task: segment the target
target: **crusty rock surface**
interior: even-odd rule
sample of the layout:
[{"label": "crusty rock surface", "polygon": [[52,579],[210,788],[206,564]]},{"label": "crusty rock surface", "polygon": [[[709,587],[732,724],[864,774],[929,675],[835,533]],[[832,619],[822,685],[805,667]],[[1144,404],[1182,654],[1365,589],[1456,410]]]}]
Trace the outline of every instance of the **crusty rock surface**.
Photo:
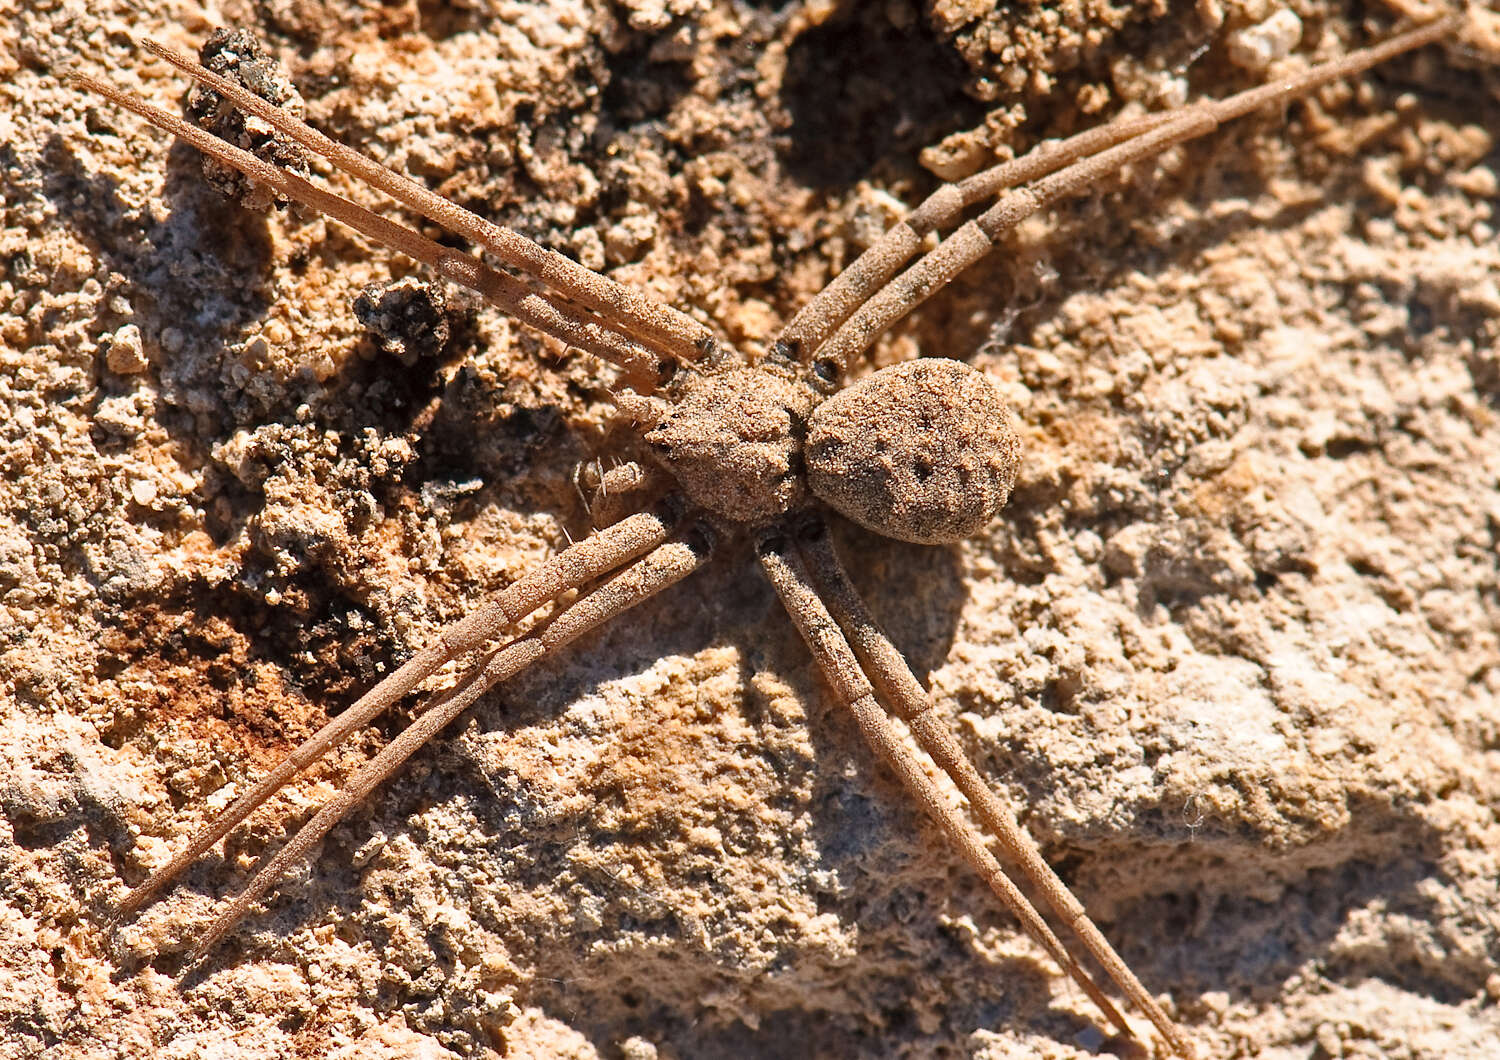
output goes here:
[{"label": "crusty rock surface", "polygon": [[[362,290],[413,269],[299,209],[249,213],[205,185],[194,153],[58,81],[70,69],[108,76],[175,108],[186,85],[128,43],[140,31],[193,51],[214,26],[195,3],[0,0],[0,751],[0,1057],[1090,1056],[1101,1023],[863,751],[749,558],[731,547],[711,569],[487,699],[347,821],[196,976],[175,984],[181,956],[257,861],[409,716],[414,703],[299,782],[134,922],[110,929],[111,907],[244,785],[448,622],[589,528],[572,476],[579,462],[631,451],[608,415],[607,372],[481,307],[443,352],[408,367],[377,353],[351,308]],[[966,745],[1145,982],[1167,995],[1205,1056],[1486,1058],[1500,1035],[1500,245],[1495,236],[1500,89],[1496,16],[1474,13],[1464,47],[1437,47],[1182,149],[1036,221],[878,345],[880,364],[927,352],[965,359],[994,378],[1016,413],[1025,455],[1007,519],[963,546],[924,549],[838,526],[856,578]],[[1387,31],[1407,3],[1299,3],[1302,40],[1282,59],[1268,3],[863,6],[834,25],[831,6],[698,0],[441,4],[233,3],[214,5],[284,60],[316,124],[453,197],[711,322],[729,343],[754,349],[904,204],[945,176],[1136,105],[1231,91]]]}]

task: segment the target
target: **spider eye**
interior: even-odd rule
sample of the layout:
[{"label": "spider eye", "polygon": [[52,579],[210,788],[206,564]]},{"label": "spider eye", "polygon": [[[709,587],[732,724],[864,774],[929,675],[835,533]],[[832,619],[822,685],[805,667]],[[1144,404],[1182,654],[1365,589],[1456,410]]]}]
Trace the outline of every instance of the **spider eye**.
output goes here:
[{"label": "spider eye", "polygon": [[886,536],[922,544],[950,543],[975,535],[993,519],[1009,497],[1019,463],[1019,445],[1008,408],[988,377],[960,361],[927,358],[889,367],[831,396],[814,410],[804,451],[811,491],[845,517]]},{"label": "spider eye", "polygon": [[837,385],[842,375],[842,364],[834,357],[821,357],[814,360],[812,367],[814,377],[820,386],[831,388]]}]

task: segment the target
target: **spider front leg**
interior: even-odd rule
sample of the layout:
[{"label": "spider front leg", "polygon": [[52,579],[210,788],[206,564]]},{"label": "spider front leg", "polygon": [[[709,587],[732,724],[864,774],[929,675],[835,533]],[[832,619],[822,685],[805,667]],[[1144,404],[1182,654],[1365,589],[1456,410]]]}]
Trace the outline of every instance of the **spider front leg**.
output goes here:
[{"label": "spider front leg", "polygon": [[271,859],[263,864],[226,910],[217,917],[188,957],[190,965],[205,955],[241,920],[251,905],[259,899],[337,823],[418,750],[492,687],[555,653],[581,635],[632,608],[695,572],[711,559],[713,535],[700,523],[678,538],[654,548],[557,613],[542,625],[495,651],[467,673],[456,686],[433,697],[418,719],[353,775],[344,788],[315,814]]},{"label": "spider front leg", "polygon": [[[988,849],[981,834],[937,788],[902,741],[878,700],[869,678],[815,586],[815,581],[786,523],[760,535],[755,551],[761,566],[839,700],[853,714],[867,743],[897,775],[909,794],[931,816],[1000,901],[1017,917],[1026,933],[1066,971],[1124,1036],[1135,1038],[1129,1023],[1083,968],[1074,959]],[[1181,1057],[1195,1056],[1190,1044],[1153,1002],[1150,1014],[1172,1047]]]},{"label": "spider front leg", "polygon": [[221,813],[166,865],[156,870],[118,905],[116,918],[130,917],[176,879],[189,865],[278,792],[300,771],[323,757],[357,729],[362,728],[454,658],[493,639],[509,627],[560,595],[614,572],[668,541],[674,520],[665,512],[635,515],[567,549],[493,597],[477,611],[442,630],[435,641],[396,670],[287,756],[273,771]]},{"label": "spider front leg", "polygon": [[[620,368],[628,385],[648,393],[672,377],[680,361],[667,345],[637,340],[616,319],[603,317],[558,296],[534,289],[507,272],[490,267],[473,255],[445,247],[418,232],[265,161],[109,83],[75,74],[69,83],[103,97],[289,199],[302,203],[371,239],[433,269],[437,274],[474,292],[515,319]],[[276,124],[318,143],[333,144],[298,121],[259,100],[266,113],[278,115]],[[238,103],[258,98],[195,66],[195,76],[203,76]],[[397,176],[369,159],[363,161],[377,173]],[[612,290],[621,286],[601,276],[596,278]],[[512,231],[509,236],[542,251]],[[705,338],[693,350],[706,349],[710,343]]]},{"label": "spider front leg", "polygon": [[403,175],[318,132],[301,120],[157,41],[145,39],[141,46],[330,162],[442,226],[492,252],[503,264],[524,272],[610,320],[612,324],[646,346],[665,350],[673,357],[691,361],[713,346],[712,333],[702,324],[671,307],[656,302],[502,226],[497,225],[448,200]]}]

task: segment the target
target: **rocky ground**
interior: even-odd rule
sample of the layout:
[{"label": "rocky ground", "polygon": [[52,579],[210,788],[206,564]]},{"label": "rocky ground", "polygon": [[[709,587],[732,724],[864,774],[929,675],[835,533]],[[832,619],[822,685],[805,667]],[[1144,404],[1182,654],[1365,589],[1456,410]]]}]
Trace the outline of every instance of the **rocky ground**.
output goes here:
[{"label": "rocky ground", "polygon": [[[1412,3],[1268,2],[862,5],[673,0],[429,3],[0,1],[0,999],[0,1056],[1080,1057],[1110,1049],[1103,1023],[871,760],[742,548],[729,542],[714,567],[490,696],[345,822],[197,974],[177,982],[183,954],[259,859],[412,714],[416,700],[291,789],[135,921],[111,929],[112,906],[248,782],[447,622],[590,528],[574,469],[632,451],[610,414],[609,372],[458,294],[414,284],[356,307],[364,287],[414,273],[408,264],[301,210],[248,211],[207,182],[194,151],[58,81],[69,70],[109,77],[177,111],[185,84],[129,44],[137,32],[192,50],[222,22],[252,30],[285,65],[314,124],[452,197],[693,314],[750,352],[907,204],[995,157],[1134,109],[1238,90],[1390,32]],[[1007,519],[960,548],[918,548],[840,526],[858,581],[971,753],[1145,982],[1170,1002],[1204,1056],[1493,1057],[1500,1031],[1500,247],[1497,243],[1500,18],[1474,9],[1461,37],[1142,165],[1023,229],[881,343],[877,357],[960,356],[993,375],[1015,407],[1027,458]]]}]

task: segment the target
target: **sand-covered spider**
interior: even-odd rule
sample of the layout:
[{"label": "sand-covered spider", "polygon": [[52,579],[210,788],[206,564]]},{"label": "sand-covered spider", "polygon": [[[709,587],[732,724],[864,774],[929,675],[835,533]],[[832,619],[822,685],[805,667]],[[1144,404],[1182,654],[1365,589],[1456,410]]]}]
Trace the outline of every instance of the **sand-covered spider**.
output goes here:
[{"label": "sand-covered spider", "polygon": [[[610,354],[610,351],[622,360],[627,360],[628,362],[625,367],[636,370],[637,375],[642,375],[648,378],[660,362],[660,356],[663,349],[655,348],[654,342],[642,343],[648,351],[656,356],[649,358],[630,357],[634,350],[627,346],[618,345],[613,338],[606,334],[602,334],[597,338],[603,340],[603,346],[597,349],[603,354]],[[830,373],[837,373],[838,367],[837,360],[830,364],[827,361],[819,366],[815,361],[810,361],[811,371],[816,375],[817,369],[822,366],[822,371],[826,376]],[[643,420],[647,420],[658,411],[651,406],[640,403],[636,403],[636,408]],[[658,440],[665,442],[671,440],[667,436],[672,430],[672,426],[681,427],[682,423],[666,423],[663,428],[663,433]],[[774,552],[770,552],[763,556],[762,562],[772,568],[777,567],[777,556]],[[706,483],[699,483],[700,499],[708,499],[709,487],[716,485],[710,480]],[[906,307],[911,301],[909,295],[903,294],[896,296],[893,301],[899,307]],[[580,346],[588,340],[588,336],[581,334],[568,333],[570,336],[570,341],[576,339]],[[688,424],[687,434],[687,441],[691,441],[696,435],[696,428],[700,424]],[[901,693],[898,684],[893,692],[890,687],[885,689],[887,696],[893,696],[900,702]],[[546,313],[557,308],[551,304],[544,303],[534,308],[542,313]],[[877,661],[870,661],[866,660],[864,664],[879,673],[882,668]],[[784,592],[791,588],[790,583],[783,579],[778,584],[778,589]],[[804,391],[809,387],[816,387],[816,382],[811,382],[809,378],[804,384]],[[1157,150],[1157,148],[1148,141],[1143,150]],[[1116,159],[1108,159],[1107,163],[1112,169],[1116,164]],[[710,406],[715,401],[710,396],[706,401]],[[685,349],[682,353],[682,357],[691,357]],[[687,342],[683,346],[692,346],[697,344],[694,342]],[[504,300],[505,294],[499,294],[495,296]],[[747,522],[763,522],[759,519],[752,519]],[[357,715],[357,711],[354,711],[344,717],[350,717],[350,715]],[[817,400],[812,397],[807,397],[808,403],[812,400]],[[665,336],[658,336],[656,340],[663,340]],[[517,304],[517,309],[523,309],[522,304]],[[462,265],[463,268],[471,268],[471,265]],[[625,535],[624,528],[618,534]],[[913,783],[918,783],[920,782],[913,777]],[[910,535],[920,535],[913,532],[909,532]],[[900,432],[898,432],[897,441],[900,439]],[[594,348],[594,346],[585,346],[585,348]],[[474,687],[475,694],[477,694],[477,687]],[[888,674],[888,679],[894,680]],[[984,514],[984,510],[981,510],[981,514]],[[456,700],[450,700],[450,702],[456,702]],[[794,406],[796,402],[792,402]],[[552,628],[556,628],[555,624]],[[875,684],[879,684],[878,680]]]}]

